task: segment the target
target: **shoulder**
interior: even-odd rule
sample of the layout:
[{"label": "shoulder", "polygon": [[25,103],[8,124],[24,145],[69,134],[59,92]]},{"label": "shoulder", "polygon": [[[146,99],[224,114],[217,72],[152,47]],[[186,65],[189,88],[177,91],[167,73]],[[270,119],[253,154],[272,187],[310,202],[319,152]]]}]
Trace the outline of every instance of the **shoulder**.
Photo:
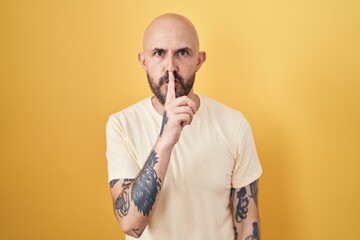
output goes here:
[{"label": "shoulder", "polygon": [[132,123],[139,121],[141,122],[144,119],[151,116],[151,102],[150,98],[146,98],[126,108],[114,113],[109,116],[108,122],[108,126],[110,125],[119,127],[121,125],[125,127],[126,126]]},{"label": "shoulder", "polygon": [[218,124],[220,124],[225,128],[231,128],[233,132],[238,132],[249,131],[251,127],[243,113],[218,101],[215,100],[208,97],[200,96],[204,109],[203,109],[205,117],[209,119],[215,120]]},{"label": "shoulder", "polygon": [[148,108],[150,107],[149,103],[151,102],[150,98],[147,98],[140,101],[121,110],[117,112],[113,113],[109,116],[109,119],[115,119],[120,120],[124,118],[134,117],[134,116],[148,112],[152,109]]},{"label": "shoulder", "polygon": [[209,111],[215,114],[219,115],[219,117],[223,116],[237,119],[244,118],[244,115],[240,111],[230,107],[216,100],[204,96],[200,96],[202,102],[207,111]]}]

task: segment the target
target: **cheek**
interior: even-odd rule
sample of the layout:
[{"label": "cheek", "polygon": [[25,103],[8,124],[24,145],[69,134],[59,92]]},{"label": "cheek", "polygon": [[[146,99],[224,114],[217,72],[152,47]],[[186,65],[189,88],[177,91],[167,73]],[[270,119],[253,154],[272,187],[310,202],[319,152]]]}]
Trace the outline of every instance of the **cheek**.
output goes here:
[{"label": "cheek", "polygon": [[161,75],[165,72],[164,71],[165,68],[163,63],[159,61],[159,62],[154,61],[148,64],[148,71],[154,74]]},{"label": "cheek", "polygon": [[188,77],[193,75],[196,71],[196,64],[197,66],[196,62],[185,62],[180,66],[179,70],[179,74],[186,78],[188,78]]},{"label": "cheek", "polygon": [[148,58],[150,57],[146,58],[145,57],[146,66],[148,71],[150,72],[154,72],[158,70],[159,69],[161,69],[161,62],[159,60],[152,58]]},{"label": "cheek", "polygon": [[190,60],[185,63],[187,67],[193,69],[191,70],[195,70],[198,64],[198,58],[194,56],[192,56]]},{"label": "cheek", "polygon": [[162,75],[162,73],[158,68],[154,67],[148,67],[147,70],[148,75],[153,79],[155,80],[159,80]]}]

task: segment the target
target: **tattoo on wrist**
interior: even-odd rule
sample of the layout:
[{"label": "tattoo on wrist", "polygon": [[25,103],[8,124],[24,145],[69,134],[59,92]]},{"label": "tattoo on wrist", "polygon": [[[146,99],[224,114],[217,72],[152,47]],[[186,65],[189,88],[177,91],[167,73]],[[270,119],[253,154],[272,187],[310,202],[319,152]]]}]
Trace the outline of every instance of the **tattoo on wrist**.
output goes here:
[{"label": "tattoo on wrist", "polygon": [[134,182],[132,186],[131,199],[134,203],[140,213],[142,212],[144,216],[149,216],[150,211],[151,211],[156,199],[157,195],[161,188],[161,179],[157,175],[156,171],[154,170],[154,166],[158,161],[157,153],[153,150],[141,171],[139,175]]},{"label": "tattoo on wrist", "polygon": [[246,188],[244,187],[242,187],[237,193],[238,203],[236,209],[235,218],[238,223],[239,223],[243,220],[246,219],[248,210],[249,200],[246,196],[247,194]]},{"label": "tattoo on wrist", "polygon": [[253,234],[248,236],[248,237],[245,238],[245,240],[257,240],[261,239],[259,237],[259,233],[258,224],[257,222],[253,222]]},{"label": "tattoo on wrist", "polygon": [[164,128],[168,121],[167,113],[165,110],[163,115],[161,128],[159,136],[161,137],[163,132]]}]

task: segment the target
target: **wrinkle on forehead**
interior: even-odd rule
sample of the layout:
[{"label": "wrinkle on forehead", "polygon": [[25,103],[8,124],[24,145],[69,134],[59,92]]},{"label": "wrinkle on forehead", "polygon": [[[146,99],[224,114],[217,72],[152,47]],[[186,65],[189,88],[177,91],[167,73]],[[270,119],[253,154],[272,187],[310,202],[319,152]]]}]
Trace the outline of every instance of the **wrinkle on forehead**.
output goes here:
[{"label": "wrinkle on forehead", "polygon": [[[149,48],[153,47],[154,43],[160,39],[166,41],[176,40],[179,42],[183,42],[184,45],[190,45],[194,47],[193,51],[198,51],[199,47],[199,41],[197,33],[195,28],[189,20],[183,16],[177,14],[169,13],[170,14],[165,14],[158,17],[151,22],[147,28],[144,34],[143,45],[144,51]],[[184,47],[191,47],[189,46],[181,46]]]}]

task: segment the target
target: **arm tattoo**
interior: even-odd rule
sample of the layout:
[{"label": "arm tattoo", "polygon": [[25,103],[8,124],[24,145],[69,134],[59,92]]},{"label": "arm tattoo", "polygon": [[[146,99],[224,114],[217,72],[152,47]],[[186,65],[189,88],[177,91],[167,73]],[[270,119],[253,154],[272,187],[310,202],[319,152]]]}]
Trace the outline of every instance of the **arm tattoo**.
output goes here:
[{"label": "arm tattoo", "polygon": [[233,227],[234,231],[234,238],[235,236],[234,240],[238,240],[238,233],[236,227],[235,226]]},{"label": "arm tattoo", "polygon": [[140,237],[142,233],[141,231],[140,233],[138,228],[136,229],[133,228],[132,231],[139,237]]},{"label": "arm tattoo", "polygon": [[250,184],[251,195],[250,198],[253,198],[255,202],[256,206],[258,206],[258,180],[255,181]]},{"label": "arm tattoo", "polygon": [[120,180],[118,179],[114,179],[110,181],[109,184],[111,188],[115,186],[114,185]]},{"label": "arm tattoo", "polygon": [[149,157],[136,180],[134,182],[132,186],[131,197],[133,201],[139,212],[142,212],[144,216],[148,216],[155,202],[158,193],[161,187],[161,179],[158,178],[155,169],[154,171],[154,166],[157,162],[157,153],[154,151],[152,151]]},{"label": "arm tattoo", "polygon": [[245,238],[245,240],[259,240],[259,233],[258,224],[257,222],[253,222],[253,234]]},{"label": "arm tattoo", "polygon": [[129,186],[132,182],[134,180],[130,179],[124,179],[124,181],[122,184],[122,186],[123,190],[115,201],[114,206],[116,210],[116,211],[121,218],[127,215],[130,207],[129,190]]},{"label": "arm tattoo", "polygon": [[163,132],[164,128],[168,121],[167,113],[168,112],[164,111],[162,122],[162,124],[159,136],[161,137]]},{"label": "arm tattoo", "polygon": [[242,187],[237,193],[237,197],[239,200],[236,209],[235,219],[239,224],[242,220],[246,219],[248,210],[249,199],[246,196],[247,192],[245,187]]},{"label": "arm tattoo", "polygon": [[125,178],[122,184],[122,188],[128,188],[130,184],[135,180],[133,179],[126,178],[126,180]]}]

